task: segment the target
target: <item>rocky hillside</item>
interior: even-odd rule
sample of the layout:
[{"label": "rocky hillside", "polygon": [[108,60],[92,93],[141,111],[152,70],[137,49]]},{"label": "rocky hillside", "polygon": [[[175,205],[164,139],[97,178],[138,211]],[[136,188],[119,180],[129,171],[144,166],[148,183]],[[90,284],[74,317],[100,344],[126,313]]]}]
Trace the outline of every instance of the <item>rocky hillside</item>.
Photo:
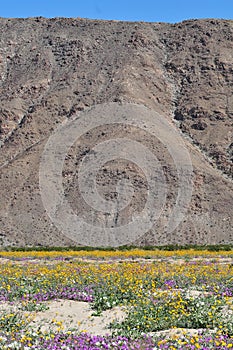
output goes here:
[{"label": "rocky hillside", "polygon": [[[64,163],[63,174],[63,185],[66,198],[75,212],[81,215],[89,210],[81,197],[77,179],[79,161],[100,141],[127,136],[144,143],[156,156],[163,166],[164,175],[168,184],[168,192],[163,212],[152,228],[133,243],[142,244],[195,243],[212,243],[232,242],[233,230],[233,61],[233,21],[219,20],[192,20],[176,24],[85,20],[81,19],[59,19],[30,18],[26,19],[0,19],[0,141],[1,145],[0,162],[0,242],[1,246],[14,245],[65,245],[81,243],[73,241],[57,228],[49,218],[42,203],[39,186],[39,170],[40,158],[47,141],[57,126],[80,115],[90,107],[107,102],[141,104],[158,113],[168,121],[182,138],[191,157],[193,168],[193,193],[184,219],[172,234],[165,233],[164,223],[174,205],[177,192],[177,176],[174,163],[165,146],[158,140],[135,128],[112,125],[97,128],[85,135],[71,147]],[[125,213],[120,213],[120,222],[125,223],[133,214],[141,210],[146,196],[146,178],[136,166],[121,161],[107,163],[98,175],[97,181],[100,193],[108,200],[113,198],[117,179],[130,178],[135,189],[135,194],[132,202]]]}]

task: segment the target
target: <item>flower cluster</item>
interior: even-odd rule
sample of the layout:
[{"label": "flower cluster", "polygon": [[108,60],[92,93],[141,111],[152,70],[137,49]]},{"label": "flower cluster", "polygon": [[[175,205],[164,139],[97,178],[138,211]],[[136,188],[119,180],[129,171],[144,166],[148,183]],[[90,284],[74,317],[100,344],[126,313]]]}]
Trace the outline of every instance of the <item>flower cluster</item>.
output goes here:
[{"label": "flower cluster", "polygon": [[[194,250],[173,252],[159,251],[146,251],[138,250],[106,252],[101,251],[87,252],[83,251],[73,252],[0,252],[5,260],[1,263],[0,284],[0,300],[2,305],[18,303],[18,310],[39,312],[46,310],[48,300],[63,299],[89,302],[95,315],[99,315],[105,310],[121,304],[126,310],[126,318],[121,322],[115,321],[110,325],[109,336],[103,336],[80,333],[77,328],[61,333],[61,331],[45,333],[31,328],[25,313],[0,311],[0,333],[0,349],[7,349],[122,349],[143,349],[147,350],[164,349],[226,349],[233,348],[233,307],[232,303],[233,287],[233,266],[231,260],[231,252],[198,252]],[[163,330],[183,329],[182,334],[164,335]],[[188,333],[189,329],[195,330],[195,334]]]}]

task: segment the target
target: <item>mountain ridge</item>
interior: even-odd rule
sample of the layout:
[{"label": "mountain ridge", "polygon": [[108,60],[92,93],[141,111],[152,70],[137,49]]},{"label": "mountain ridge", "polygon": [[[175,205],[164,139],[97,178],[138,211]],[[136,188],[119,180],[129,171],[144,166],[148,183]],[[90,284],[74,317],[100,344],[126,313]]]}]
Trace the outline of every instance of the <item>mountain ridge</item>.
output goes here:
[{"label": "mountain ridge", "polygon": [[[198,243],[228,243],[232,241],[233,215],[233,190],[232,179],[233,139],[232,135],[233,97],[233,20],[188,20],[177,24],[89,20],[60,18],[48,19],[39,17],[26,19],[0,19],[0,69],[1,83],[0,87],[1,111],[0,115],[1,171],[0,232],[3,246],[12,245],[68,245],[73,243],[53,226],[46,214],[41,201],[38,178],[38,168],[42,151],[46,141],[60,123],[95,105],[109,102],[141,104],[161,114],[177,129],[190,153],[194,169],[194,190],[186,222],[182,222],[172,236],[164,236],[163,222],[168,216],[170,203],[166,203],[164,214],[152,230],[134,244]],[[83,138],[83,145],[74,145],[69,158],[64,165],[64,170],[69,176],[63,179],[64,189],[68,199],[74,209],[82,213],[85,205],[77,203],[77,193],[75,157],[89,147],[87,138]],[[165,158],[168,165],[166,178],[171,187],[170,199],[172,204],[176,193],[175,177],[169,156],[160,144],[139,133],[143,141],[155,151],[161,162]],[[136,130],[114,130],[110,128],[104,131],[109,138],[131,134],[137,139]],[[107,168],[109,183],[115,182],[114,166],[112,172]],[[144,200],[143,185],[135,201]],[[97,144],[100,130],[91,136]],[[133,169],[128,166],[125,171],[132,175]],[[99,186],[103,189],[103,179],[101,174]],[[136,202],[131,208],[138,211]],[[123,163],[118,170],[123,171]]]}]

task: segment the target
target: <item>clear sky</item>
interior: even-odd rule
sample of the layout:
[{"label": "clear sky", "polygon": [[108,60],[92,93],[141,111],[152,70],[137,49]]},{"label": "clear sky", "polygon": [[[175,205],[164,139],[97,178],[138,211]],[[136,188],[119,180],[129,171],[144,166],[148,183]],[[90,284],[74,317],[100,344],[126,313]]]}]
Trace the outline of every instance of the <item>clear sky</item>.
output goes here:
[{"label": "clear sky", "polygon": [[78,17],[96,19],[110,19],[136,21],[163,22],[178,22],[186,19],[197,18],[216,18],[233,19],[233,0],[38,0],[0,0],[0,17],[33,17],[37,16],[50,17]]}]

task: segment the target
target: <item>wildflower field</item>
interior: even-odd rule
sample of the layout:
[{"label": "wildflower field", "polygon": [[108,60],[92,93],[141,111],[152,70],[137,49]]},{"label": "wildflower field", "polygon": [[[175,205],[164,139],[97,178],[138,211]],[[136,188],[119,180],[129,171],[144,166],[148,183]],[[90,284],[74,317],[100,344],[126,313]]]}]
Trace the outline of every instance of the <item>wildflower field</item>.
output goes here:
[{"label": "wildflower field", "polygon": [[[171,251],[134,249],[123,251],[56,251],[0,252],[0,349],[106,349],[229,349],[233,348],[233,250],[213,252],[205,250],[199,251],[195,249]],[[108,324],[104,333],[98,334],[90,328],[85,330],[80,320],[67,326],[64,322],[53,317],[48,326],[44,328],[43,315],[49,314],[52,302],[70,301],[71,309],[76,305],[87,305],[93,318],[97,324],[103,322],[103,315],[112,310],[116,310],[116,317]],[[125,314],[121,320],[117,316],[119,310]],[[42,315],[36,322],[38,315]]]}]

